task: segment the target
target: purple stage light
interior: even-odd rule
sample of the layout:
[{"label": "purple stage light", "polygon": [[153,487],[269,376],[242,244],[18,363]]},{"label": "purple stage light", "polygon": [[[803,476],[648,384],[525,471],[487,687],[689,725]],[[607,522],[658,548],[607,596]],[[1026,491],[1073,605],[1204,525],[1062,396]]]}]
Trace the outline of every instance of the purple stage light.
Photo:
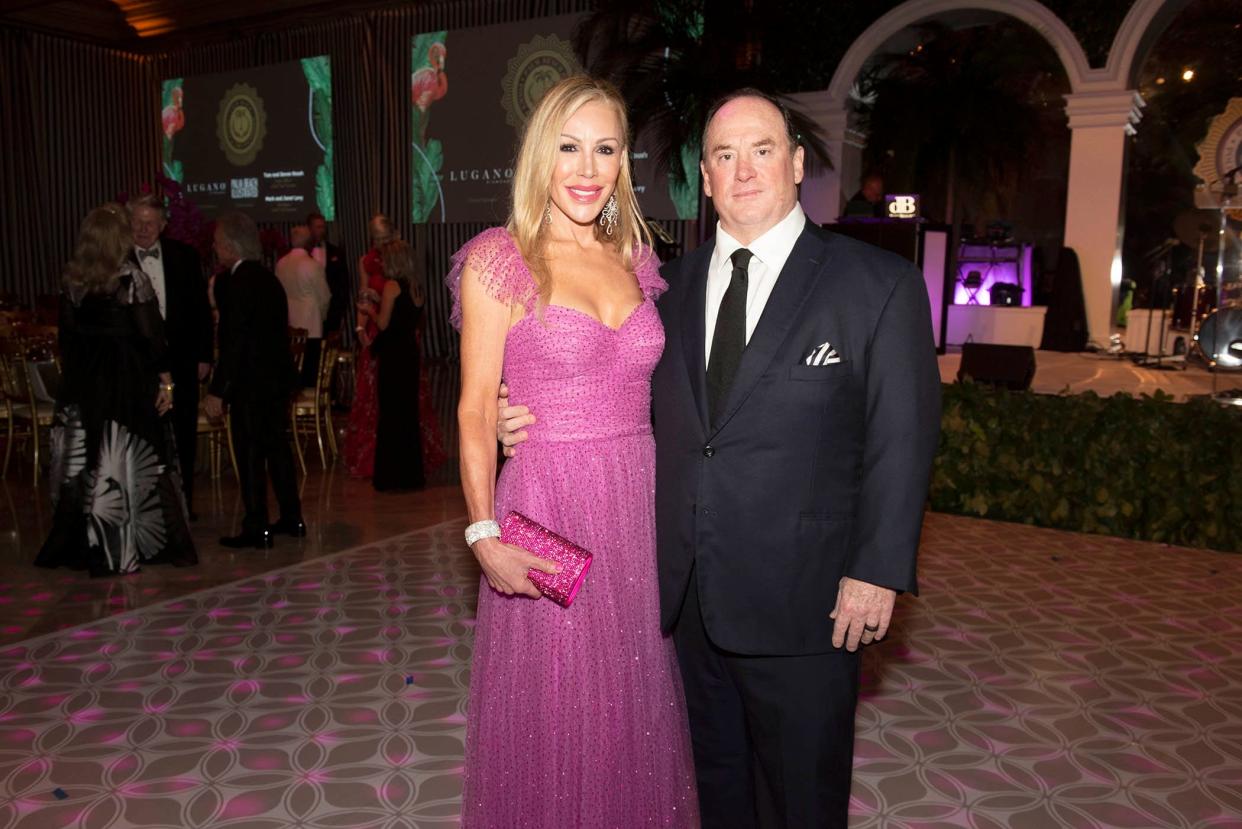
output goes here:
[{"label": "purple stage light", "polygon": [[[1031,276],[1032,260],[1032,247],[1028,245],[1004,245],[995,247],[988,245],[967,245],[963,244],[959,253],[958,272],[954,287],[953,305],[991,305],[991,288],[998,284],[1012,284],[1022,288],[1021,306],[1028,307],[1033,304]],[[965,283],[966,278],[973,270],[980,273],[981,282],[978,288],[968,287]]]}]

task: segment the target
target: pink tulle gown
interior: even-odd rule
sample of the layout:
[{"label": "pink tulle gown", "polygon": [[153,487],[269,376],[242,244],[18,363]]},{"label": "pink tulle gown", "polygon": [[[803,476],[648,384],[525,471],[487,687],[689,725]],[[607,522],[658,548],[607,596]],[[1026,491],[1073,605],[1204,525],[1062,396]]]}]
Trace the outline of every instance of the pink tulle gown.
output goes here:
[{"label": "pink tulle gown", "polygon": [[636,272],[644,299],[617,331],[573,309],[549,305],[537,313],[535,284],[508,232],[498,227],[480,234],[458,252],[446,281],[454,296],[453,324],[460,325],[460,278],[465,263],[478,271],[489,294],[505,302],[520,302],[529,313],[507,333],[503,369],[513,405],[528,405],[538,418],[515,458],[506,463],[496,487],[496,516],[516,510],[593,552],[594,563],[574,603],[567,610],[547,600],[503,597],[481,580],[469,702],[462,826],[467,829],[698,826],[697,803],[684,700],[673,647],[659,630],[654,514],[654,448],[650,420],[650,375],[663,350],[664,333],[653,299],[666,288],[653,255]]}]

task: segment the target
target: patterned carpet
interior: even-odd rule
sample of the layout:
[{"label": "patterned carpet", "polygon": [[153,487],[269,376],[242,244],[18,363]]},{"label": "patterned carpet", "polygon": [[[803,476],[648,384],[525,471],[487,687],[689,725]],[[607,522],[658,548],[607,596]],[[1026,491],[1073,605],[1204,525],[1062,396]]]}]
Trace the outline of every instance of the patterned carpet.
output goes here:
[{"label": "patterned carpet", "polygon": [[[460,540],[460,522],[449,523],[0,649],[0,826],[21,829],[363,827],[408,829],[457,825],[476,568]],[[1242,557],[929,514],[922,561],[923,597],[902,599],[892,639],[868,654],[858,733],[854,827],[1017,827],[1242,827]]]}]

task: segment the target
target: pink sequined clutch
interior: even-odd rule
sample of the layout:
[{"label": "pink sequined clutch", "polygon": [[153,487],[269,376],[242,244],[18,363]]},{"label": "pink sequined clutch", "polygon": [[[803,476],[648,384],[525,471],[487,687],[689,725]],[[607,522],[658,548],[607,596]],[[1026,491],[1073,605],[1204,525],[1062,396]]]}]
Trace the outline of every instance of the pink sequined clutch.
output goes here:
[{"label": "pink sequined clutch", "polygon": [[510,512],[501,523],[501,542],[524,549],[538,557],[559,564],[560,572],[552,575],[531,568],[527,576],[543,596],[564,607],[568,607],[573,601],[581,587],[592,562],[592,554],[518,512]]}]

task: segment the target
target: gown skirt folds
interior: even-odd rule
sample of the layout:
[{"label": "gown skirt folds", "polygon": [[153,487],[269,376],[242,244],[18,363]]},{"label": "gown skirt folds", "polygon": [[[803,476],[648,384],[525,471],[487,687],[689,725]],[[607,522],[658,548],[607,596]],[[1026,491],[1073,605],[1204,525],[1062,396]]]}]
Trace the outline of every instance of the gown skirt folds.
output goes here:
[{"label": "gown skirt folds", "polygon": [[168,563],[184,567],[198,562],[189,527],[171,421],[157,413],[155,405],[160,372],[167,369],[165,334],[155,295],[148,276],[131,263],[124,263],[115,286],[105,293],[84,294],[69,288],[62,294],[59,331],[64,373],[50,436],[52,501],[55,511],[50,532],[36,559],[37,566],[88,569],[92,575],[119,575],[138,571],[143,564]]},{"label": "gown skirt folds", "polygon": [[636,253],[636,275],[645,298],[617,330],[575,310],[557,306],[536,307],[536,286],[509,234],[500,227],[480,234],[459,252],[447,282],[455,297],[453,322],[460,326],[460,278],[465,263],[477,271],[488,293],[501,301],[522,303],[529,313],[507,333],[503,372],[514,405],[528,405],[538,418],[514,459],[506,463],[496,486],[496,518],[515,510],[594,553],[592,566],[572,606],[564,609],[550,601],[498,595],[481,579],[468,716],[462,827],[697,827],[697,802],[684,699],[672,643],[660,634],[654,524],[654,446],[650,422],[650,375],[664,347],[663,330],[653,300],[665,287],[652,254]]}]

